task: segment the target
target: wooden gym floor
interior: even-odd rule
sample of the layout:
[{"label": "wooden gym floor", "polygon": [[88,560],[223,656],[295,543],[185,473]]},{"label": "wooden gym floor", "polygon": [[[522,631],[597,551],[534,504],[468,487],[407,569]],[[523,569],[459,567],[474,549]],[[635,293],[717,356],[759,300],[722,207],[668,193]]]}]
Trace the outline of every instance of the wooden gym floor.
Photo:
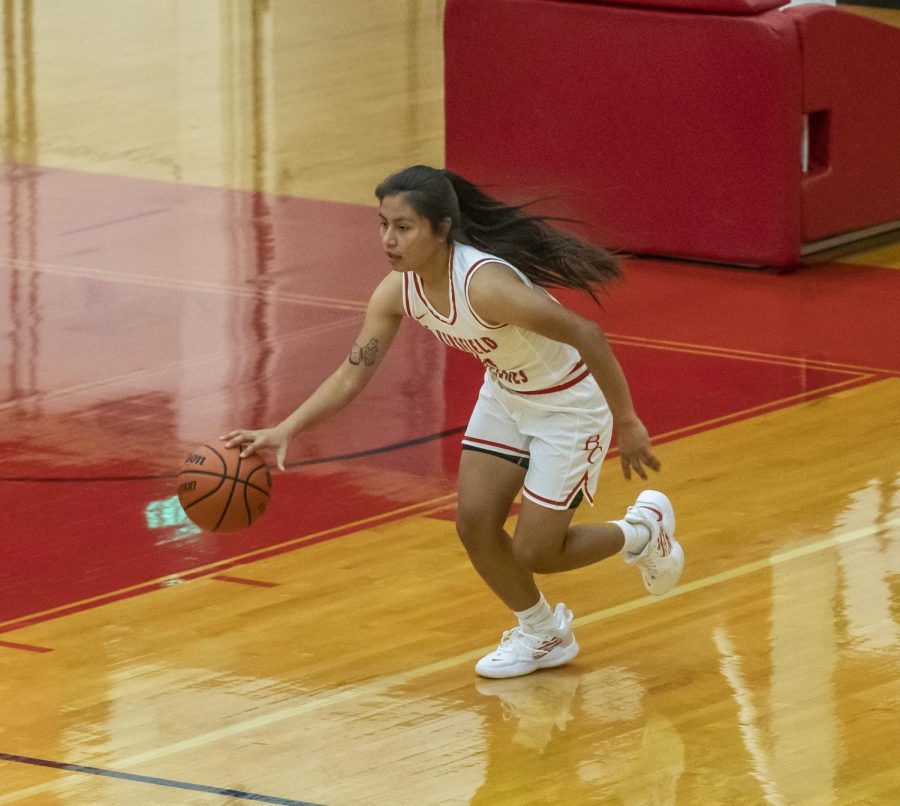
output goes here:
[{"label": "wooden gym floor", "polygon": [[[582,654],[568,667],[509,681],[479,680],[471,667],[511,623],[468,565],[453,529],[458,441],[478,385],[478,365],[405,325],[382,374],[355,406],[294,445],[267,516],[246,533],[202,535],[185,520],[174,498],[174,471],[189,448],[232,427],[270,424],[297,404],[348,352],[370,290],[386,270],[376,235],[371,189],[389,172],[413,162],[442,163],[441,2],[236,0],[93,2],[3,0],[3,161],[0,165],[0,443],[0,805],[265,804],[886,804],[900,802],[900,667],[900,352],[897,323],[900,253],[896,241],[782,274],[634,259],[601,312],[570,294],[565,301],[601,320],[617,350],[665,467],[653,483],[673,497],[688,561],[682,584],[668,596],[652,600],[620,559],[541,581],[549,598],[573,607]],[[618,518],[642,486],[625,482],[611,459],[589,519]],[[854,9],[897,24],[900,13]]]}]

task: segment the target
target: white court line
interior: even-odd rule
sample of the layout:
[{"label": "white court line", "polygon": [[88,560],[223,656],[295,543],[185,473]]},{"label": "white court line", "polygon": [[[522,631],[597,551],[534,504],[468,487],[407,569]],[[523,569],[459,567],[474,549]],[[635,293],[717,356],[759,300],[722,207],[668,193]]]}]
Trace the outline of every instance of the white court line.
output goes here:
[{"label": "white court line", "polygon": [[896,369],[877,368],[840,362],[835,362],[798,356],[793,356],[690,343],[610,333],[605,334],[609,340],[629,346],[645,346],[657,349],[670,349],[677,352],[684,352],[746,360],[755,360],[761,363],[783,364],[803,368],[862,373],[875,372],[885,374],[898,374]]},{"label": "white court line", "polygon": [[[465,663],[471,663],[493,649],[493,645],[462,653],[450,658],[360,685],[352,686],[324,695],[317,695],[305,703],[285,708],[152,750],[114,761],[102,762],[98,760],[66,759],[66,763],[90,764],[108,769],[123,770],[146,762],[187,751],[246,732],[271,725],[318,710],[370,695],[382,695],[391,689]],[[601,610],[575,620],[574,625],[593,624],[673,598],[707,588],[781,564],[879,534],[900,526],[900,515],[880,525],[872,525],[825,538],[799,547],[774,554],[765,559],[744,564],[729,570],[681,585],[663,596],[647,596]],[[38,785],[0,797],[0,804],[13,803],[31,795],[52,790],[70,779],[63,779]],[[16,747],[18,753],[40,753]]]},{"label": "white court line", "polygon": [[164,277],[103,270],[86,267],[47,263],[40,261],[27,261],[0,257],[0,262],[23,272],[76,277],[100,281],[172,290],[185,290],[221,294],[219,295],[259,298],[267,302],[282,302],[347,310],[364,311],[367,307],[367,301],[359,301],[291,292],[277,291],[267,287],[260,288],[249,285],[232,285],[215,281],[194,280],[187,278]]},{"label": "white court line", "polygon": [[[0,404],[0,411],[15,409],[22,405],[36,400],[45,401],[106,387],[114,387],[124,383],[134,383],[168,373],[211,363],[259,349],[260,343],[254,342],[225,353],[212,353],[190,359],[126,373],[44,392],[34,392]],[[268,339],[263,342],[266,346],[281,345],[298,338],[311,336],[338,329],[352,322],[358,322],[362,319],[358,313],[322,324],[300,329],[281,336]]]}]

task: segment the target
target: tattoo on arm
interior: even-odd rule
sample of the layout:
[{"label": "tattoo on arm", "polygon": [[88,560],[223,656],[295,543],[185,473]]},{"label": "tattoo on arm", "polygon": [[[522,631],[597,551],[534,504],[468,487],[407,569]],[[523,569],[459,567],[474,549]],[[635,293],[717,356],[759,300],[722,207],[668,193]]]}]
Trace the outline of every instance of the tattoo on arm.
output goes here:
[{"label": "tattoo on arm", "polygon": [[348,360],[352,365],[360,365],[371,366],[375,363],[378,351],[378,339],[372,338],[362,347],[356,344],[353,345]]}]

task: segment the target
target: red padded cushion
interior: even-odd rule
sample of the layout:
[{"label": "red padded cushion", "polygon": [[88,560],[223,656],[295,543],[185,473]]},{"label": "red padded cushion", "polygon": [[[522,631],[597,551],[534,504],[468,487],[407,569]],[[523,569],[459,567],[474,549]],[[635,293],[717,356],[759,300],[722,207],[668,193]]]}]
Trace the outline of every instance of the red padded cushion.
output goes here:
[{"label": "red padded cushion", "polygon": [[596,4],[630,6],[645,6],[683,11],[690,13],[702,12],[736,14],[757,14],[775,8],[787,5],[790,0],[577,0],[581,2],[591,2]]},{"label": "red padded cushion", "polygon": [[803,239],[808,242],[894,220],[900,219],[900,84],[897,77],[900,61],[900,29],[827,6],[801,5],[791,9],[782,16],[797,22],[803,54],[803,111],[808,113],[826,110],[828,116],[827,147],[827,166],[805,177],[803,184]]},{"label": "red padded cushion", "polygon": [[590,223],[592,235],[609,246],[641,252],[708,259],[786,265],[800,257],[801,58],[796,25],[780,11],[752,17],[659,12],[648,9],[525,0],[448,0],[445,19],[446,151],[448,167],[515,199],[549,197],[564,200],[563,213]]}]

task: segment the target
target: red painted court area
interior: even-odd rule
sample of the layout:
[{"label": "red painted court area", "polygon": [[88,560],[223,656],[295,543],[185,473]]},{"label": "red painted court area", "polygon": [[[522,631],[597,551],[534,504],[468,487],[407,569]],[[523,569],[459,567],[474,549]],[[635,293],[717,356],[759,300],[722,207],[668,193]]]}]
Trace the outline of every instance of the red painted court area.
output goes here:
[{"label": "red painted court area", "polygon": [[[448,350],[423,330],[406,323],[380,376],[353,407],[293,445],[288,473],[275,475],[273,501],[265,518],[243,533],[203,535],[186,522],[174,496],[176,471],[188,449],[231,428],[273,424],[299,403],[345,356],[361,322],[367,295],[387,269],[378,241],[374,208],[7,165],[2,169],[0,281],[4,324],[0,348],[0,511],[3,515],[0,557],[0,631],[156,587],[175,575],[219,574],[245,560],[352,533],[367,523],[446,507],[454,488],[459,439],[480,381],[480,367],[471,357]],[[885,335],[896,331],[897,281],[891,270],[837,264],[812,266],[787,275],[641,259],[625,261],[625,281],[611,289],[601,308],[566,291],[559,298],[602,323],[625,369],[640,411],[656,440],[668,439],[900,372],[900,347]]]}]

